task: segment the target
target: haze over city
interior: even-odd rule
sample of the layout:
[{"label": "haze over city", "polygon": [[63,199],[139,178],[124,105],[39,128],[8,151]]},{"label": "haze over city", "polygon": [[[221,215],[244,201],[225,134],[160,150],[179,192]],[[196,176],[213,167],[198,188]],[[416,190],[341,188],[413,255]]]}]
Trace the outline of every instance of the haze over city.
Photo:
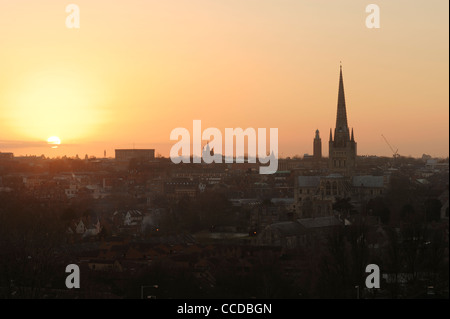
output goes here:
[{"label": "haze over city", "polygon": [[[0,36],[2,45],[0,63],[0,152],[12,152],[16,155],[78,156],[91,155],[112,157],[116,148],[153,148],[163,156],[168,156],[172,143],[169,138],[171,130],[179,126],[192,130],[193,119],[201,119],[203,128],[216,127],[222,130],[229,127],[279,128],[279,156],[284,157],[312,153],[312,139],[317,128],[327,144],[329,131],[335,124],[340,60],[343,67],[349,126],[353,128],[359,145],[358,155],[393,156],[382,135],[386,137],[400,155],[419,157],[424,153],[437,157],[449,157],[448,68],[448,1],[394,1],[377,1],[381,12],[381,29],[367,29],[364,22],[366,3],[318,1],[285,1],[274,6],[272,1],[136,1],[118,2],[77,0],[81,17],[80,29],[67,29],[64,23],[66,4],[53,1],[2,1],[0,13]],[[52,147],[60,139],[61,146]]]}]

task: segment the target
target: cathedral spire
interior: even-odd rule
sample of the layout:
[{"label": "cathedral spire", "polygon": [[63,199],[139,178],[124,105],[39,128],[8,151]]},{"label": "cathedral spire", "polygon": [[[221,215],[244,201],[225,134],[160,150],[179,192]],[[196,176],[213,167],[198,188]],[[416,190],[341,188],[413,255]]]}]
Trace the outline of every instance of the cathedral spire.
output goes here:
[{"label": "cathedral spire", "polygon": [[342,65],[340,65],[340,75],[339,84],[338,103],[336,121],[336,131],[348,132],[347,116],[346,109],[344,90],[342,71]]},{"label": "cathedral spire", "polygon": [[336,120],[336,127],[333,136],[330,130],[329,155],[328,166],[331,172],[342,174],[345,176],[350,176],[355,172],[357,156],[357,144],[354,139],[353,127],[350,133],[347,121],[347,116],[343,80],[342,64],[340,66],[339,89],[338,96],[338,100]]}]

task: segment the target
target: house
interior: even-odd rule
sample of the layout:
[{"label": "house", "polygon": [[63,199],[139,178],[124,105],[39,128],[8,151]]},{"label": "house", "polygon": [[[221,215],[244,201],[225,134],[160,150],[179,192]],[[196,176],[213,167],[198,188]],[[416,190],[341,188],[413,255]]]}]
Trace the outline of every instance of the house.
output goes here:
[{"label": "house", "polygon": [[102,227],[99,220],[97,220],[97,223],[89,225],[86,229],[83,235],[83,237],[87,237],[94,236],[98,235],[101,231],[102,229]]},{"label": "house", "polygon": [[143,215],[140,211],[136,210],[131,210],[127,212],[124,217],[124,223],[123,221],[124,226],[134,226],[139,225],[141,224],[143,219]]},{"label": "house", "polygon": [[95,224],[91,224],[82,218],[81,218],[77,221],[72,221],[68,227],[66,233],[69,234],[75,234],[82,235],[83,238],[97,235],[101,232],[102,228],[99,219]]},{"label": "house", "polygon": [[343,226],[343,223],[337,218],[333,216],[325,216],[327,217],[310,218],[298,219],[295,221],[291,221],[275,223],[268,226],[259,234],[256,240],[256,245],[269,246],[276,246],[291,249],[309,245],[313,245],[322,241],[328,233],[337,227]]},{"label": "house", "polygon": [[70,234],[84,234],[86,230],[86,227],[82,219],[78,220],[80,221],[72,221],[67,230],[67,233]]},{"label": "house", "polygon": [[302,239],[302,244],[311,246],[322,243],[325,241],[328,234],[337,228],[343,227],[344,223],[335,216],[324,216],[326,217],[310,218],[298,219],[297,222],[306,230],[305,235]]},{"label": "house", "polygon": [[294,211],[295,207],[295,202],[294,198],[272,198],[271,201],[271,203],[275,205],[287,207],[285,208],[290,211]]},{"label": "house", "polygon": [[302,237],[306,234],[305,228],[301,226],[298,222],[294,221],[290,221],[286,222],[275,223],[270,225],[265,228],[258,237],[256,241],[258,245],[267,246],[280,246],[286,248],[294,248],[300,246],[300,242]]},{"label": "house", "polygon": [[64,190],[66,195],[68,199],[76,197],[78,193],[79,188],[78,185],[75,184],[71,184],[69,187]]},{"label": "house", "polygon": [[354,176],[352,180],[353,191],[354,197],[355,195],[360,199],[368,199],[383,195],[385,185],[383,176],[374,176],[368,175],[366,176]]}]

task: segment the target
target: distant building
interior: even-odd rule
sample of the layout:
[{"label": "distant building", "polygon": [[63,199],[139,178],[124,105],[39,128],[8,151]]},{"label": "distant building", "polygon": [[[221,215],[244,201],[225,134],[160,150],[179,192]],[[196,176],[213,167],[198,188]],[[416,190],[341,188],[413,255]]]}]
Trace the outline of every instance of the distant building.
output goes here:
[{"label": "distant building", "polygon": [[327,216],[333,215],[332,204],[336,198],[345,198],[349,197],[356,202],[365,201],[378,196],[382,196],[385,190],[385,180],[383,176],[354,176],[350,178],[339,174],[331,174],[327,176],[297,176],[294,197],[296,214],[300,218],[309,218]]},{"label": "distant building", "polygon": [[82,235],[82,237],[87,237],[94,236],[98,235],[101,231],[102,227],[99,220],[98,219],[96,223],[89,224],[88,220],[84,220],[81,218],[82,219],[72,221],[68,227],[66,233],[69,234],[75,234]]},{"label": "distant building", "polygon": [[426,169],[430,170],[434,172],[439,171],[448,171],[449,169],[449,163],[447,162],[441,162],[435,159],[428,159],[425,165]]},{"label": "distant building", "polygon": [[121,161],[126,162],[135,159],[146,161],[153,161],[155,158],[155,150],[153,149],[116,149],[115,152],[115,157],[116,161]]},{"label": "distant building", "polygon": [[353,128],[350,137],[350,133],[347,122],[347,117],[342,71],[342,65],[340,71],[339,87],[337,112],[336,121],[336,125],[334,133],[334,139],[330,128],[329,151],[329,168],[332,172],[339,173],[343,175],[351,175],[352,171],[356,168],[357,148],[357,144],[354,139]]},{"label": "distant building", "polygon": [[171,200],[179,200],[184,197],[195,198],[200,191],[199,184],[198,180],[194,180],[189,178],[174,178],[164,183],[164,192],[167,197]]},{"label": "distant building", "polygon": [[131,226],[140,225],[143,219],[143,215],[140,211],[136,210],[131,210],[127,212],[124,217],[124,225],[127,226]]},{"label": "distant building", "polygon": [[313,144],[313,153],[314,159],[318,160],[322,158],[322,144],[321,139],[319,134],[319,130],[317,129],[315,133],[315,136]]},{"label": "distant building", "polygon": [[[333,212],[332,206],[337,198],[350,198],[354,202],[362,202],[375,197],[379,196],[384,193],[385,181],[384,176],[356,176],[357,145],[354,138],[353,129],[350,134],[347,122],[347,116],[343,84],[342,67],[340,68],[338,99],[336,122],[336,127],[334,131],[334,138],[330,128],[328,170],[320,170],[320,175],[312,176],[298,176],[295,180],[294,200],[295,210],[298,218],[314,218],[332,216]],[[321,141],[318,129],[316,132],[314,143],[314,155],[308,159],[314,158],[315,161],[319,161],[321,157]]]},{"label": "distant building", "polygon": [[276,246],[288,249],[293,249],[299,247],[312,247],[321,242],[325,242],[327,234],[328,234],[335,229],[343,226],[343,222],[333,216],[326,217],[299,219],[293,221],[279,222],[268,225],[258,236],[256,240],[256,245],[267,246]]},{"label": "distant building", "polygon": [[364,176],[353,176],[352,181],[352,195],[360,199],[366,200],[372,198],[383,195],[385,187],[385,178],[382,176],[371,176],[368,175]]},{"label": "distant building", "polygon": [[0,152],[0,160],[5,159],[12,159],[14,158],[14,154],[12,153],[4,153]]}]

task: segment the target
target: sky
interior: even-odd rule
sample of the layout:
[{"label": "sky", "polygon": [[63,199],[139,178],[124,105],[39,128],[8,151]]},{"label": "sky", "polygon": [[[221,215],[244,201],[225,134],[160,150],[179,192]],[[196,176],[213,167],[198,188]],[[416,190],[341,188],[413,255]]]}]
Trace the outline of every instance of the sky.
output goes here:
[{"label": "sky", "polygon": [[[278,128],[278,152],[281,157],[311,154],[316,128],[320,131],[324,155],[328,156],[328,138],[330,129],[335,127],[340,61],[342,65],[349,127],[354,129],[359,155],[391,156],[392,152],[382,134],[400,155],[419,157],[424,153],[438,157],[449,157],[449,21],[447,0],[417,1],[395,0],[313,0],[107,0],[0,0],[0,152],[12,152],[16,155],[78,156],[114,156],[115,148],[155,148],[157,153],[167,157],[174,142],[170,140],[171,130],[180,127],[193,131],[193,120],[202,120],[202,128],[215,127],[224,132],[226,128]],[[380,9],[380,29],[366,28],[366,5],[376,3]],[[66,28],[66,5],[75,3],[80,8],[80,28]],[[58,148],[53,148],[45,141],[55,135],[62,141]]]}]

